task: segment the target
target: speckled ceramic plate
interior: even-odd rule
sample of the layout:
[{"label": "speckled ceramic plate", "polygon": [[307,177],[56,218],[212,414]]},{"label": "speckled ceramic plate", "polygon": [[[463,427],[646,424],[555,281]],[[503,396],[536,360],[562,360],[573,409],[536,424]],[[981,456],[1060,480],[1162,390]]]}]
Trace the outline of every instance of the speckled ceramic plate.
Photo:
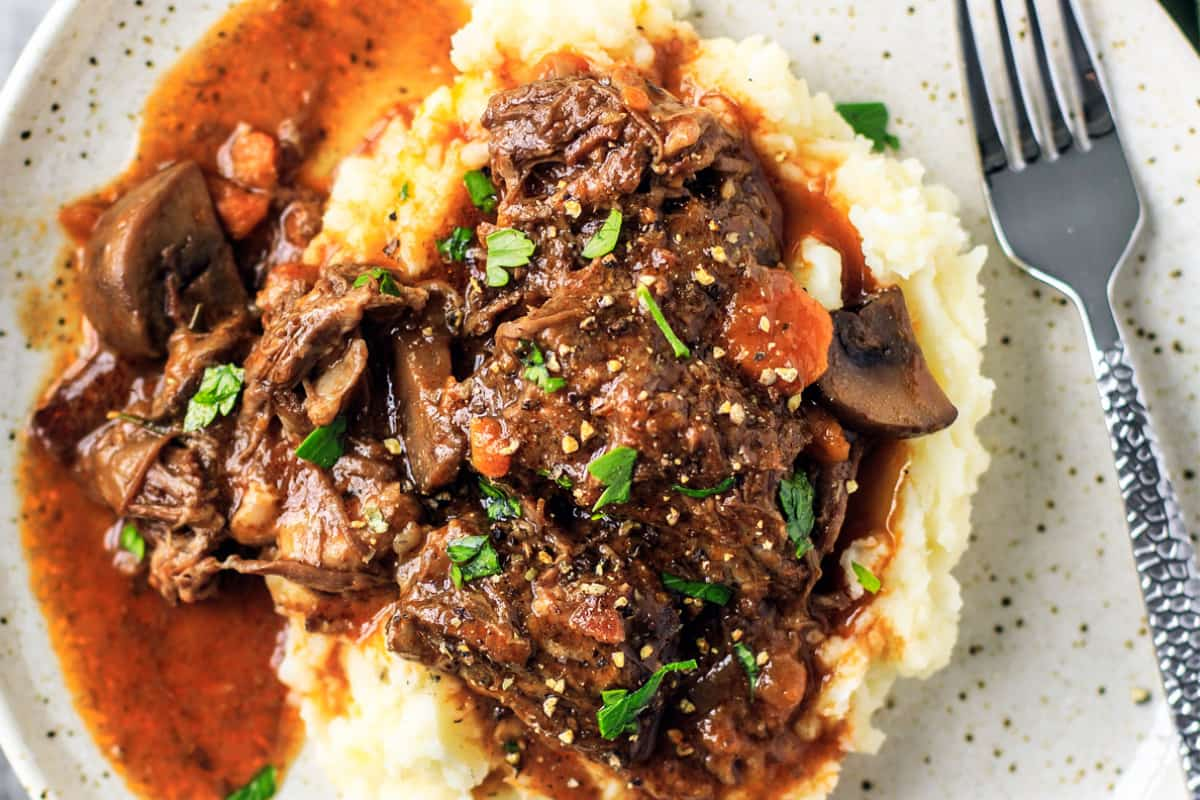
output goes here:
[{"label": "speckled ceramic plate", "polygon": [[[880,722],[890,735],[879,756],[850,758],[837,798],[1184,798],[1146,630],[1103,426],[1079,323],[1065,301],[1017,273],[998,254],[986,222],[960,85],[949,0],[718,0],[700,3],[699,25],[707,35],[763,34],[781,40],[810,84],[841,99],[885,99],[893,111],[905,155],[919,158],[964,199],[964,219],[979,241],[994,245],[985,276],[992,334],[985,369],[998,383],[995,410],[982,432],[996,459],[978,494],[973,545],[957,572],[964,586],[965,610],[953,665],[928,683],[902,682]],[[158,72],[220,16],[230,0],[61,0],[40,29],[0,96],[0,373],[8,387],[0,419],[17,440],[48,365],[48,354],[20,321],[30,293],[47,282],[63,239],[54,222],[57,205],[105,182],[130,158],[139,109]],[[1200,248],[1200,96],[1200,62],[1155,3],[1091,0],[1083,4],[1103,56],[1127,143],[1149,212],[1149,227],[1117,288],[1120,310],[1193,528],[1200,531],[1200,481],[1196,480],[1200,427],[1195,388],[1200,365],[1200,275],[1187,267]],[[17,531],[20,504],[10,479],[0,493],[5,529],[0,539],[0,741],[33,796],[83,799],[125,797],[125,790],[87,734],[71,705],[29,584]],[[281,796],[324,800],[333,796],[309,757],[302,755]],[[0,452],[0,468],[11,478],[18,447]]]}]

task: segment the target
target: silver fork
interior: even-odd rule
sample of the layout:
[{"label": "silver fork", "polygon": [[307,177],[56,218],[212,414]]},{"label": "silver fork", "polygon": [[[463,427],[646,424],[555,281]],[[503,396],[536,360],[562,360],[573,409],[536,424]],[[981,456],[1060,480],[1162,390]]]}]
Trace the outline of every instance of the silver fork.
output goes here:
[{"label": "silver fork", "polygon": [[[1054,78],[1035,1],[1024,0],[1037,66],[1023,70],[1015,56],[1002,0],[995,0],[1007,80],[1012,98],[1015,134],[1003,137],[1000,111],[989,99],[967,0],[958,0],[959,26],[966,81],[993,227],[1004,251],[1017,266],[1067,295],[1080,311],[1089,340],[1104,413],[1108,425],[1136,563],[1165,692],[1180,739],[1180,753],[1190,794],[1200,799],[1200,574],[1130,361],[1116,323],[1110,298],[1112,281],[1142,225],[1143,213],[1101,78],[1073,0],[1059,0],[1081,114],[1064,114],[1069,105]],[[1048,113],[1039,116],[1030,87],[1042,87]]]}]

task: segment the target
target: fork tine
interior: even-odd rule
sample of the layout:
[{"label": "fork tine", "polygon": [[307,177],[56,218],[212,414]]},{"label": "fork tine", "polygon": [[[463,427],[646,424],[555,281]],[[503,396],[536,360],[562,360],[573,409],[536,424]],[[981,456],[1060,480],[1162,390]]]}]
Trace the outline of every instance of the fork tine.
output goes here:
[{"label": "fork tine", "polygon": [[1048,109],[1051,138],[1055,151],[1061,153],[1072,144],[1072,136],[1063,111],[1063,103],[1050,65],[1048,53],[1045,43],[1035,0],[1025,0],[1026,9],[1038,65]]},{"label": "fork tine", "polygon": [[997,127],[995,114],[990,101],[971,22],[967,0],[958,0],[959,18],[959,30],[966,75],[967,90],[980,153],[982,168],[986,175],[1005,169],[1008,165],[1008,158]]},{"label": "fork tine", "polygon": [[995,11],[999,27],[1005,65],[1013,103],[1017,126],[1018,147],[1024,161],[1029,162],[1036,160],[1040,153],[1040,148],[1031,123],[1029,111],[1033,106],[1022,84],[1021,75],[1016,62],[1004,7],[1003,0],[994,0]]},{"label": "fork tine", "polygon": [[1085,129],[1090,138],[1099,138],[1113,132],[1115,125],[1108,102],[1095,67],[1072,0],[1060,0],[1063,21],[1081,93]]}]

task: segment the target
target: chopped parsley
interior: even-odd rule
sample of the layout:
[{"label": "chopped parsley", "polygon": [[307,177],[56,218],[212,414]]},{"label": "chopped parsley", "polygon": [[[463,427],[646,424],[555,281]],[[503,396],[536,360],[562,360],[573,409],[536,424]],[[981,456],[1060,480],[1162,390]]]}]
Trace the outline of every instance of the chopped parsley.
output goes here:
[{"label": "chopped parsley", "polygon": [[595,512],[609,504],[627,502],[629,498],[634,464],[638,456],[638,451],[632,447],[620,446],[598,457],[588,464],[587,472],[607,487],[591,510]]},{"label": "chopped parsley", "polygon": [[255,774],[246,785],[227,796],[225,800],[268,800],[276,795],[277,787],[277,771],[273,765],[268,765]]},{"label": "chopped parsley", "polygon": [[721,584],[687,580],[663,571],[661,578],[664,586],[668,589],[687,596],[703,600],[721,606],[727,605],[732,596],[732,589]]},{"label": "chopped parsley", "polygon": [[231,413],[243,388],[244,370],[232,364],[223,364],[206,368],[203,375],[200,386],[189,402],[183,428],[184,432],[192,432],[200,430],[213,423],[218,415],[224,416]]},{"label": "chopped parsley", "polygon": [[564,474],[555,475],[549,469],[540,469],[536,472],[542,477],[550,479],[561,488],[567,490],[572,490],[574,485],[570,477]]},{"label": "chopped parsley", "polygon": [[881,152],[888,148],[899,150],[900,142],[896,136],[887,132],[889,113],[886,105],[880,102],[837,104],[836,109],[857,133],[872,141],[874,152]]},{"label": "chopped parsley", "polygon": [[754,697],[759,676],[759,669],[755,655],[745,644],[741,642],[733,643],[733,650],[736,657],[746,674],[749,685],[749,694],[752,701]]},{"label": "chopped parsley", "polygon": [[804,472],[797,472],[792,476],[781,481],[779,491],[779,499],[783,510],[788,538],[795,547],[796,558],[802,558],[813,546],[810,536],[815,520],[813,508],[814,498],[814,489]]},{"label": "chopped parsley", "polygon": [[670,345],[676,358],[683,359],[690,357],[690,350],[679,338],[671,328],[659,306],[645,285],[639,285],[637,289],[637,295],[639,299],[646,308]]},{"label": "chopped parsley", "polygon": [[566,384],[565,378],[557,376],[551,376],[542,352],[535,342],[528,340],[521,340],[520,344],[524,354],[519,356],[521,362],[526,368],[523,374],[524,378],[534,383],[546,393],[553,393],[563,388]]},{"label": "chopped parsley", "polygon": [[613,740],[625,733],[636,733],[636,718],[649,704],[667,674],[671,672],[682,672],[695,670],[699,667],[695,659],[685,661],[675,662],[662,665],[654,672],[643,686],[632,693],[624,689],[606,690],[601,693],[603,707],[597,711],[597,722],[601,736],[607,740]]},{"label": "chopped parsley", "polygon": [[466,173],[463,180],[473,205],[485,214],[490,214],[497,208],[497,194],[495,186],[487,175],[480,170],[471,170]]},{"label": "chopped parsley", "polygon": [[507,269],[527,265],[535,249],[535,244],[521,231],[511,228],[504,228],[493,231],[486,238],[487,251],[486,284],[492,287],[501,287],[508,284],[510,277]]},{"label": "chopped parsley", "polygon": [[296,456],[325,469],[329,469],[336,463],[343,453],[343,447],[342,438],[348,425],[345,417],[339,416],[330,425],[317,427],[305,438],[295,452]]},{"label": "chopped parsley", "polygon": [[465,583],[500,573],[499,557],[488,536],[476,535],[463,538],[447,543],[447,554],[452,563],[450,571],[452,581],[457,588],[461,588]]},{"label": "chopped parsley", "polygon": [[851,565],[852,569],[858,581],[864,590],[872,594],[876,594],[881,588],[881,580],[876,576],[866,567],[855,561],[851,561]]},{"label": "chopped parsley", "polygon": [[479,480],[479,485],[482,495],[482,503],[489,519],[493,521],[499,521],[521,517],[521,506],[519,500],[507,494],[504,490],[482,477]]},{"label": "chopped parsley", "polygon": [[121,549],[132,554],[139,563],[144,560],[146,547],[146,543],[144,538],[135,524],[131,522],[125,522],[121,529],[119,539],[119,545]]},{"label": "chopped parsley", "polygon": [[161,436],[167,435],[171,433],[171,428],[166,426],[160,425],[144,417],[121,411],[108,411],[107,418],[108,420],[118,419],[124,422],[136,425]]},{"label": "chopped parsley", "polygon": [[359,275],[353,284],[353,288],[360,288],[369,284],[373,281],[377,281],[380,293],[391,296],[400,296],[401,292],[399,287],[391,273],[387,269],[377,267]]},{"label": "chopped parsley", "polygon": [[613,208],[599,230],[594,234],[586,244],[582,252],[583,257],[590,259],[599,258],[613,251],[618,241],[623,221],[623,214],[618,208]]},{"label": "chopped parsley", "polygon": [[473,237],[473,231],[469,228],[456,226],[449,236],[437,242],[437,250],[447,260],[460,262],[464,260]]},{"label": "chopped parsley", "polygon": [[691,498],[701,499],[709,497],[725,492],[734,486],[735,480],[734,476],[729,476],[713,487],[704,489],[695,489],[679,484],[672,484],[673,490]]},{"label": "chopped parsley", "polygon": [[411,196],[411,186],[410,182],[406,181],[404,182],[399,193],[399,199],[402,201],[407,201]]}]

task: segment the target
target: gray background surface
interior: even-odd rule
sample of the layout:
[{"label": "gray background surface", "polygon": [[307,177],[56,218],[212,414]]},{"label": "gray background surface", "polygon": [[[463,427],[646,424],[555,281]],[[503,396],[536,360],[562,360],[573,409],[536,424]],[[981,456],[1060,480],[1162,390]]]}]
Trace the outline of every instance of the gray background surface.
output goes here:
[{"label": "gray background surface", "polygon": [[[6,79],[14,62],[42,16],[51,4],[53,0],[0,0],[0,80]],[[0,800],[25,800],[25,795],[11,771],[1,752],[0,754]]]}]

